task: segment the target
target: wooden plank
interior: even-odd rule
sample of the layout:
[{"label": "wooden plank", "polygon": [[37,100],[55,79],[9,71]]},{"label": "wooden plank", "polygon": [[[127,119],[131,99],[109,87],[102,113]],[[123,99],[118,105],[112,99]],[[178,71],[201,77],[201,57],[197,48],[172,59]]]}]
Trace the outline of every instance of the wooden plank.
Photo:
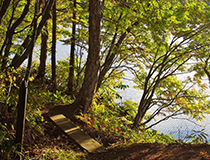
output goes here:
[{"label": "wooden plank", "polygon": [[79,127],[74,124],[69,120],[62,114],[57,114],[59,115],[51,116],[50,118],[66,133],[73,139],[83,148],[87,150],[87,151],[91,153],[98,152],[106,152],[105,148],[92,138],[88,135],[82,131],[81,131],[80,127]]}]

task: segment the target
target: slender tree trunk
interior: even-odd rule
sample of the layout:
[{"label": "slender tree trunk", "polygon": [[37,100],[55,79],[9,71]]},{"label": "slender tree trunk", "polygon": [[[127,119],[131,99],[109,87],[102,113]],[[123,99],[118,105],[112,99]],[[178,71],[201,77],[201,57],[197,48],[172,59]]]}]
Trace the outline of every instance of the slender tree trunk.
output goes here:
[{"label": "slender tree trunk", "polygon": [[68,89],[67,93],[71,94],[73,97],[73,87],[74,77],[75,61],[75,44],[76,36],[75,38],[76,30],[76,21],[75,23],[76,17],[76,0],[74,0],[74,9],[75,9],[73,13],[73,18],[72,33],[71,45],[70,56],[70,63],[69,72],[68,85]]},{"label": "slender tree trunk", "polygon": [[136,129],[138,128],[139,124],[143,119],[144,116],[147,110],[148,109],[146,109],[149,104],[148,105],[148,101],[146,97],[147,97],[148,93],[146,89],[146,85],[144,89],[144,91],[139,104],[138,111],[134,119],[133,128]]},{"label": "slender tree trunk", "polygon": [[[30,73],[32,62],[32,57],[35,40],[37,28],[37,19],[39,11],[39,5],[38,7],[39,1],[40,0],[36,0],[35,7],[35,20],[33,28],[33,34],[32,36],[31,45],[28,46],[29,58],[26,72],[24,80],[21,85],[19,93],[19,99],[17,107],[18,109],[17,121],[16,128],[16,142],[18,145],[17,151],[22,152],[22,145],[19,145],[23,143],[24,132],[25,120],[25,113],[27,102],[27,98],[28,84]],[[20,160],[22,160],[22,156],[20,155],[18,155]]]},{"label": "slender tree trunk", "polygon": [[[48,36],[48,21],[46,21],[46,22],[43,29],[41,33],[41,48],[40,59],[40,63],[37,76],[36,77],[36,81],[37,79],[39,83],[43,84],[45,73],[46,68],[47,52],[48,44],[47,46]],[[42,10],[44,10],[47,3],[47,0],[43,0],[41,1],[43,5]]]},{"label": "slender tree trunk", "polygon": [[10,4],[11,0],[4,0],[0,7],[0,24],[1,26],[1,21],[7,10]]},{"label": "slender tree trunk", "polygon": [[99,73],[100,64],[100,60],[101,40],[100,34],[101,32],[101,27],[103,16],[103,5],[104,1],[100,0],[92,0],[90,1],[89,2],[89,48],[87,61],[86,66],[84,79],[82,87],[80,90],[77,98],[73,104],[73,106],[78,107],[80,108],[82,105],[83,112],[86,113],[90,106],[92,102],[92,100],[96,90]]},{"label": "slender tree trunk", "polygon": [[56,90],[56,0],[53,6],[53,23],[52,38],[52,60],[51,58],[52,62],[51,60],[52,68],[52,91],[55,92]]},{"label": "slender tree trunk", "polygon": [[42,84],[44,79],[46,67],[47,51],[47,46],[48,48],[47,44],[48,36],[47,26],[47,22],[46,22],[43,33],[42,32],[41,38],[42,42],[41,43],[41,48],[40,59],[40,63],[38,71],[38,74],[36,78],[37,79],[41,81]]},{"label": "slender tree trunk", "polygon": [[147,108],[148,107],[144,105],[147,105],[143,103],[145,102],[142,103],[142,100],[139,105],[138,111],[135,117],[133,125],[133,128],[136,129],[138,128],[139,124],[143,119],[145,114],[146,114]]}]

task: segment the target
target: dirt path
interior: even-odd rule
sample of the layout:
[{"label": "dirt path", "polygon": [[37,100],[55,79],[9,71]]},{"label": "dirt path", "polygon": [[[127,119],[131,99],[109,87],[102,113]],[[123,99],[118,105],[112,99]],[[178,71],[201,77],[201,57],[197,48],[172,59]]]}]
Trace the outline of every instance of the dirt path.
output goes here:
[{"label": "dirt path", "polygon": [[206,160],[210,160],[210,146],[206,144],[198,144],[194,145],[190,144],[181,144],[175,143],[166,145],[164,144],[152,143],[154,144],[148,143],[144,143],[146,144],[133,144],[129,146],[125,147],[115,148],[111,149],[106,153],[89,154],[87,157],[88,160],[116,160],[114,159],[123,160],[155,160]]}]

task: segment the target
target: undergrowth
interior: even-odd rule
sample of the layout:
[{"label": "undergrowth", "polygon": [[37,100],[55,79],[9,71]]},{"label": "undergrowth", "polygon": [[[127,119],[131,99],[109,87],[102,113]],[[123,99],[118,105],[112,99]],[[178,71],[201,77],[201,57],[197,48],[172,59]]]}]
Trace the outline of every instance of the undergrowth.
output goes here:
[{"label": "undergrowth", "polygon": [[[92,106],[88,113],[83,118],[89,125],[97,130],[109,133],[115,136],[120,136],[124,137],[123,145],[136,142],[141,143],[152,143],[156,142],[161,143],[171,143],[177,141],[170,135],[159,134],[159,132],[154,130],[144,130],[144,128],[140,128],[137,131],[132,129],[132,125],[137,109],[137,103],[132,101],[126,101],[119,103],[116,101],[122,98],[115,89],[126,89],[129,86],[123,85],[122,80],[118,77],[121,77],[123,73],[119,71],[116,71],[115,77],[109,77],[107,81],[105,81],[94,98]],[[43,84],[38,84],[33,82],[38,67],[36,63],[33,66],[31,80],[29,87],[27,108],[26,113],[26,123],[25,138],[30,137],[30,139],[25,142],[33,142],[39,137],[46,137],[45,122],[41,112],[48,104],[71,104],[73,101],[70,96],[65,93],[67,81],[67,77],[66,72],[68,64],[63,61],[58,63],[59,72],[58,77],[58,87],[56,93],[49,92],[50,83],[49,82],[50,73],[48,73]],[[17,70],[10,70],[7,74],[3,73],[0,74],[0,118],[0,141],[1,157],[8,159],[12,158],[12,155],[21,154],[16,152],[16,145],[14,142],[15,137],[16,109],[18,98],[18,90],[24,74],[24,68],[20,68]],[[84,154],[80,153],[76,153],[70,149],[67,150],[61,147],[46,147],[36,148],[31,151],[39,159],[70,159],[85,158]],[[191,142],[200,143],[202,140],[203,133],[199,140],[194,134],[190,138],[196,138],[196,140]],[[30,160],[30,155],[25,151],[25,158]],[[110,146],[121,145],[118,143],[111,143]],[[80,82],[83,77],[82,74],[78,82]],[[26,148],[30,144],[23,144]]]}]

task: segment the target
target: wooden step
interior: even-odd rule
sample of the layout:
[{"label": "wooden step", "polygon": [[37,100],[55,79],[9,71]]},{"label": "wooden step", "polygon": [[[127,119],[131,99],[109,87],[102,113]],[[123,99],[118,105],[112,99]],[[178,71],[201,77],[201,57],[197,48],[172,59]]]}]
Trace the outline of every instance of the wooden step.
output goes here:
[{"label": "wooden step", "polygon": [[66,133],[79,144],[79,145],[90,153],[101,152],[106,152],[105,148],[95,140],[88,135],[79,128],[81,127],[79,127],[74,124],[62,114],[57,114],[59,115],[50,116],[51,119]]}]

